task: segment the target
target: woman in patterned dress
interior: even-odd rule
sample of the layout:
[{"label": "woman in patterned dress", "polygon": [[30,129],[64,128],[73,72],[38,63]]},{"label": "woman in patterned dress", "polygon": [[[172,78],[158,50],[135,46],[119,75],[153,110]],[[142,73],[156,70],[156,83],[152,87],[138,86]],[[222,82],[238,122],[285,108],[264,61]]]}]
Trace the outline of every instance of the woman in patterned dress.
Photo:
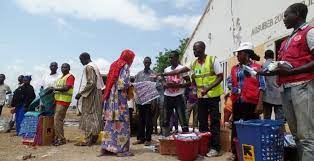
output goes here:
[{"label": "woman in patterned dress", "polygon": [[101,155],[110,154],[114,154],[118,156],[129,156],[134,155],[129,151],[130,147],[130,130],[129,113],[127,105],[127,92],[130,84],[129,80],[130,74],[129,69],[133,61],[135,54],[130,50],[124,50],[121,55],[120,58],[111,65],[110,68],[106,84],[106,87],[104,97],[105,102],[104,105],[104,118],[105,122],[103,142],[101,146],[102,148]]}]

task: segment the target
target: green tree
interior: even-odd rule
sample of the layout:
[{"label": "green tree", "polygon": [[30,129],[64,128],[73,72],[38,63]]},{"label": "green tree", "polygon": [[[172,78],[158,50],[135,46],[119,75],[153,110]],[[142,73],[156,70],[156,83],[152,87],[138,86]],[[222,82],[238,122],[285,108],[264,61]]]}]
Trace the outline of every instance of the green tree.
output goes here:
[{"label": "green tree", "polygon": [[180,56],[180,61],[182,57],[187,46],[187,44],[189,40],[189,38],[185,38],[180,40],[180,44],[177,49],[164,49],[164,51],[163,52],[159,52],[158,56],[156,58],[156,63],[154,67],[154,70],[159,73],[163,72],[166,67],[170,66],[169,57],[170,52],[173,50],[177,50],[179,52]]}]

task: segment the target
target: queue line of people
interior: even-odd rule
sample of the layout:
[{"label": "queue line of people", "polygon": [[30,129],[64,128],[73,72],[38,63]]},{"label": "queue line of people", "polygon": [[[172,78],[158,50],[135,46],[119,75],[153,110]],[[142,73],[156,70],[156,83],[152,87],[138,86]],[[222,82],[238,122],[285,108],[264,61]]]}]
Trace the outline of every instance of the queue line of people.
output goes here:
[{"label": "queue line of people", "polygon": [[[273,71],[266,71],[267,67],[272,61],[274,54],[269,51],[265,52],[266,63],[262,66],[256,63],[260,58],[254,51],[254,44],[247,42],[241,43],[239,48],[234,50],[239,62],[231,68],[230,80],[232,109],[232,140],[237,136],[234,122],[240,120],[260,119],[260,115],[264,112],[265,118],[269,118],[271,109],[275,105],[276,119],[284,119],[279,104],[269,101],[269,88],[277,87],[282,90],[282,107],[290,129],[296,140],[299,153],[299,159],[303,161],[309,161],[314,159],[314,140],[313,136],[314,122],[312,109],[313,99],[314,35],[314,29],[306,23],[307,6],[301,3],[297,3],[288,7],[284,14],[284,23],[288,29],[293,28],[293,33],[283,42],[279,52],[279,60],[287,63],[281,64]],[[150,69],[151,60],[148,56],[144,60],[144,70],[135,75],[135,82],[150,81],[157,81],[157,88],[162,91],[157,103],[162,117],[160,124],[163,136],[170,136],[170,117],[175,110],[182,128],[182,132],[189,132],[189,115],[191,109],[198,111],[197,121],[194,125],[198,123],[200,132],[212,132],[212,137],[209,146],[210,150],[207,156],[212,157],[219,156],[221,148],[220,143],[221,114],[219,108],[223,89],[221,85],[223,78],[223,72],[217,58],[205,53],[206,47],[205,42],[199,41],[193,45],[194,55],[197,59],[188,66],[179,65],[179,53],[173,50],[169,56],[170,66],[164,70],[164,73],[156,73]],[[136,54],[130,50],[124,50],[118,59],[110,67],[106,84],[104,85],[98,68],[92,61],[88,53],[82,53],[79,58],[84,68],[79,91],[75,98],[78,100],[78,104],[82,114],[79,128],[84,132],[85,140],[75,145],[83,146],[95,144],[99,133],[104,129],[104,140],[101,146],[102,148],[101,155],[114,154],[118,156],[132,156],[130,149],[130,114],[128,104],[130,100],[128,89],[132,86],[130,82],[130,68]],[[66,63],[61,66],[62,76],[55,80],[55,86],[47,87],[55,90],[56,109],[54,117],[54,126],[56,134],[54,145],[61,145],[66,143],[64,136],[63,124],[67,109],[71,102],[75,78],[70,72],[70,65]],[[15,107],[16,119],[17,135],[20,128],[21,121],[31,102],[35,97],[34,89],[30,84],[31,76],[23,76],[23,82],[14,93],[12,106]],[[141,144],[150,145],[152,140],[153,122],[152,123],[153,114],[151,110],[152,102],[141,106],[137,101],[135,96],[135,103],[139,114],[137,136],[137,141],[132,144]],[[195,86],[196,92],[192,89],[196,97],[189,97],[186,103],[185,89]],[[5,75],[0,75],[0,88],[7,93],[11,92],[4,84]],[[231,144],[233,154],[228,160],[238,160],[235,150],[235,145]],[[52,63],[50,67],[52,71],[51,76],[55,74],[57,63]],[[256,77],[246,69],[248,67],[258,72]],[[279,79],[278,84],[272,84],[275,79]],[[185,104],[189,102],[188,112]],[[210,116],[210,126],[208,122],[208,116]],[[197,103],[197,108],[192,107]],[[276,85],[282,85],[281,89]]]}]

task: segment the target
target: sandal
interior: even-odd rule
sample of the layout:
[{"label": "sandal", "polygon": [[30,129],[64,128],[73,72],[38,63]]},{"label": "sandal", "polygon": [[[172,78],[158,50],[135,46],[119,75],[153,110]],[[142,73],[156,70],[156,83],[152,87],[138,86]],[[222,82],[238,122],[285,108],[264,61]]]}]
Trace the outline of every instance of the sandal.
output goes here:
[{"label": "sandal", "polygon": [[65,141],[57,140],[51,145],[56,146],[60,146],[66,144],[66,142]]},{"label": "sandal", "polygon": [[73,145],[75,146],[88,146],[88,143],[86,142],[78,142]]}]

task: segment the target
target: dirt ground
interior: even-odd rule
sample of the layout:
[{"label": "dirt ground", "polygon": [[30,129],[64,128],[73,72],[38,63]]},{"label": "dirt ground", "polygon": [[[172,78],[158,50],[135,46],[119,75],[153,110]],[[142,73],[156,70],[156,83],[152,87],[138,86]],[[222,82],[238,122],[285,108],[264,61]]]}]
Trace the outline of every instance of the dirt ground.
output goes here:
[{"label": "dirt ground", "polygon": [[[28,159],[28,161],[83,161],[87,160],[92,161],[104,161],[102,160],[111,161],[169,161],[173,161],[177,160],[177,156],[164,156],[154,152],[151,150],[146,148],[142,145],[135,146],[131,146],[131,151],[136,156],[124,158],[119,158],[114,156],[96,157],[99,153],[100,149],[100,145],[89,147],[80,147],[74,146],[75,141],[81,132],[77,128],[74,124],[65,127],[65,135],[69,142],[65,145],[59,147],[47,146],[39,146],[33,147],[27,146],[22,144],[22,137],[11,136],[16,131],[11,131],[11,133],[0,133],[0,161],[9,161],[22,160],[23,156],[27,155],[32,154],[35,158]],[[196,160],[209,161],[224,161],[231,154],[225,153],[220,157],[214,158],[204,158],[200,157]],[[66,120],[78,120],[73,111],[69,111]],[[3,112],[4,112],[4,117],[10,116],[9,111],[6,107]],[[136,138],[131,138],[131,142],[135,141]],[[154,139],[157,140],[157,136],[154,136]]]}]

